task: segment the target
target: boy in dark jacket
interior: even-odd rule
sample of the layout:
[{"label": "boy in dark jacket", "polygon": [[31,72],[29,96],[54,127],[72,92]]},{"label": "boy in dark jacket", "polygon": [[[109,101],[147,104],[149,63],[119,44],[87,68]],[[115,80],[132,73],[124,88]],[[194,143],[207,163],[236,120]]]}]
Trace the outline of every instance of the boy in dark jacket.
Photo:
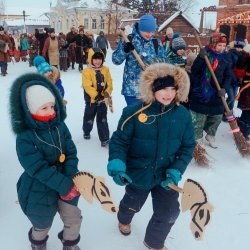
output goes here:
[{"label": "boy in dark jacket", "polygon": [[23,75],[16,79],[11,88],[10,93],[10,110],[12,130],[17,137],[16,142],[17,155],[20,163],[24,170],[17,184],[18,199],[22,210],[31,222],[32,226],[28,234],[29,239],[31,243],[32,250],[46,250],[46,242],[48,239],[48,232],[51,228],[54,217],[58,211],[64,224],[64,229],[57,235],[63,244],[63,250],[80,250],[77,244],[80,240],[79,233],[82,219],[80,210],[77,206],[79,194],[72,180],[73,175],[78,171],[78,161],[76,148],[69,131],[64,121],[66,116],[61,97],[53,83],[43,76],[37,74],[32,73]]},{"label": "boy in dark jacket", "polygon": [[154,213],[148,224],[144,241],[144,245],[150,249],[161,250],[166,250],[164,243],[167,236],[175,222],[179,214],[179,210],[178,193],[167,186],[171,183],[177,185],[191,160],[195,146],[194,133],[191,117],[187,109],[178,102],[186,100],[189,90],[189,79],[187,73],[181,68],[165,63],[156,63],[147,67],[141,76],[139,87],[139,94],[141,100],[125,108],[119,122],[117,130],[113,133],[109,147],[109,162],[107,167],[108,173],[113,179],[115,183],[122,186],[126,185],[126,191],[124,196],[120,203],[118,215],[119,227],[120,232],[124,235],[129,235],[131,232],[131,222],[134,215],[140,211],[148,196],[151,192]]}]

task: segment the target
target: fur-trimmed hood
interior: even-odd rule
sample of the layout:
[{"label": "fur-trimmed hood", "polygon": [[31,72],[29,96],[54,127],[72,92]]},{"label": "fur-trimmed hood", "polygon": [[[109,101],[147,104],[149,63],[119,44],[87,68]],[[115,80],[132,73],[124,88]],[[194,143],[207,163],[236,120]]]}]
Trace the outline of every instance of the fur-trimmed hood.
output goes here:
[{"label": "fur-trimmed hood", "polygon": [[51,81],[55,84],[58,80],[59,78],[60,80],[60,72],[55,66],[51,66],[52,70],[52,74],[50,78]]},{"label": "fur-trimmed hood", "polygon": [[14,81],[10,89],[9,106],[9,113],[11,125],[12,130],[15,135],[19,135],[26,130],[27,126],[33,129],[41,129],[42,123],[40,125],[31,117],[26,101],[25,93],[27,88],[33,85],[41,85],[49,89],[55,97],[56,101],[55,104],[56,116],[53,120],[57,123],[64,121],[66,117],[66,113],[64,107],[60,94],[55,85],[49,80],[45,77],[37,73],[29,73],[20,76]]},{"label": "fur-trimmed hood", "polygon": [[154,63],[150,65],[142,72],[139,87],[139,97],[143,102],[147,104],[151,102],[154,102],[155,100],[154,94],[152,90],[152,85],[155,80],[159,78],[163,78],[167,76],[169,76],[173,77],[175,81],[175,85],[177,86],[178,90],[177,89],[176,100],[178,102],[182,102],[186,100],[189,92],[190,86],[190,82],[189,77],[185,70],[181,68],[164,62],[159,62],[161,63]]}]

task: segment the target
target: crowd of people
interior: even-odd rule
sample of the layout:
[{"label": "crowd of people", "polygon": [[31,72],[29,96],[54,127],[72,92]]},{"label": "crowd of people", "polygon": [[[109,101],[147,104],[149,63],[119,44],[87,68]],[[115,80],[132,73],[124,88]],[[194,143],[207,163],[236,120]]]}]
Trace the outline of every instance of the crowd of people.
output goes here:
[{"label": "crowd of people", "polygon": [[[107,107],[105,98],[111,96],[113,88],[112,77],[108,67],[104,65],[106,53],[109,46],[107,39],[102,30],[96,40],[80,26],[78,32],[73,26],[69,33],[56,36],[54,29],[38,29],[34,35],[6,35],[0,26],[0,39],[9,44],[9,54],[0,50],[0,63],[3,77],[7,74],[7,63],[12,52],[16,61],[26,61],[29,53],[29,66],[35,66],[39,74],[32,73],[18,77],[11,88],[10,109],[12,129],[17,136],[17,154],[24,171],[17,184],[19,200],[22,210],[33,225],[28,234],[32,250],[45,250],[49,231],[56,213],[58,210],[65,226],[57,236],[62,242],[64,250],[79,250],[78,242],[80,241],[81,211],[77,206],[79,194],[71,178],[78,171],[77,166],[78,160],[75,146],[68,129],[64,122],[66,109],[63,99],[64,93],[59,70],[67,71],[70,66],[74,69],[76,62],[82,75],[82,84],[84,89],[85,109],[83,120],[83,138],[90,141],[95,117],[97,121],[98,134],[102,147],[109,146],[108,173],[117,185],[126,186],[124,196],[120,203],[118,215],[118,227],[122,235],[131,234],[131,222],[135,214],[139,212],[151,192],[154,213],[148,223],[143,244],[148,248],[155,250],[166,250],[164,243],[179,214],[178,193],[168,187],[170,183],[177,185],[191,160],[197,143],[204,147],[203,131],[207,132],[205,138],[212,148],[217,148],[216,133],[222,119],[226,122],[232,118],[225,115],[225,111],[221,97],[227,95],[227,103],[233,111],[235,97],[238,101],[238,106],[243,112],[237,123],[245,138],[249,140],[250,128],[250,49],[243,39],[237,39],[234,43],[234,47],[227,51],[226,47],[229,42],[225,34],[217,32],[210,37],[206,46],[197,54],[191,52],[186,54],[186,44],[184,39],[169,26],[166,31],[166,38],[162,41],[154,36],[157,26],[153,16],[148,14],[141,17],[134,27],[127,43],[124,39],[119,39],[116,50],[112,54],[112,62],[116,65],[120,65],[125,61],[122,86],[122,93],[127,104],[118,123],[118,127],[111,137],[107,120]],[[221,89],[217,89],[204,57],[208,58]],[[134,55],[135,50],[147,68],[143,68]]]}]

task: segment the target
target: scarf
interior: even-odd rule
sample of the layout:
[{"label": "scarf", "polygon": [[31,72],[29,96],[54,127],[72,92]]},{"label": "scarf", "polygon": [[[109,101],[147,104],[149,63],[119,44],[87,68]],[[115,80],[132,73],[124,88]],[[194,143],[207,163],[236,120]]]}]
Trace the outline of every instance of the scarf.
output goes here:
[{"label": "scarf", "polygon": [[[210,72],[205,62],[204,61],[205,66],[203,68],[201,78],[201,85],[198,87],[194,89],[194,94],[199,97],[206,103],[210,101],[211,97],[215,94],[216,91],[217,90],[212,87],[211,82],[212,77]],[[214,72],[218,66],[219,63],[223,58],[226,53],[227,52],[216,52],[213,47],[209,46],[208,45],[206,50],[207,52],[207,56]]]},{"label": "scarf", "polygon": [[56,112],[53,113],[55,114],[48,116],[39,116],[35,114],[31,114],[31,117],[35,120],[42,122],[47,122],[56,117]]}]

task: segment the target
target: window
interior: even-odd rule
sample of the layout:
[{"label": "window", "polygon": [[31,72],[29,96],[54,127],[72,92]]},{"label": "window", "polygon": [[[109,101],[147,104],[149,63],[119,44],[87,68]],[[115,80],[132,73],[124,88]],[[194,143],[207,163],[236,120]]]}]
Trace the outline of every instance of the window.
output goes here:
[{"label": "window", "polygon": [[92,29],[97,29],[97,21],[96,23],[97,20],[96,19],[92,19]]},{"label": "window", "polygon": [[101,23],[100,28],[101,30],[105,30],[105,20],[103,19],[101,19]]},{"label": "window", "polygon": [[85,29],[89,29],[89,20],[88,19],[84,19],[84,27]]}]

